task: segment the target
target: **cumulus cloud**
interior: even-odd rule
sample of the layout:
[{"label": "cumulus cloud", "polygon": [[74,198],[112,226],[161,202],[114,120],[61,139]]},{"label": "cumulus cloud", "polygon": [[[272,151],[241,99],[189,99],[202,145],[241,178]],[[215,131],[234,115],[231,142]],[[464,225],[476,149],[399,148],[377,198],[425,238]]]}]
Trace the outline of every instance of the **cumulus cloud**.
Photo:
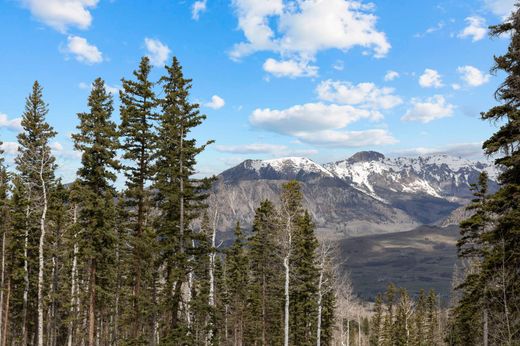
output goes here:
[{"label": "cumulus cloud", "polygon": [[300,62],[313,61],[317,52],[329,49],[338,49],[346,51],[356,46],[372,49],[374,57],[384,57],[390,49],[390,45],[384,33],[376,29],[377,18],[373,13],[373,5],[351,0],[304,0],[286,3],[282,0],[266,0],[262,1],[248,0],[233,0],[233,5],[238,18],[238,25],[244,34],[246,41],[235,45],[230,53],[231,58],[239,59],[259,51],[271,51],[279,54],[287,60],[287,57]]},{"label": "cumulus cloud", "polygon": [[331,129],[341,129],[352,123],[362,119],[379,120],[383,117],[380,113],[353,107],[349,105],[326,105],[322,103],[306,103],[308,104],[298,105],[285,109],[279,110],[266,108],[254,110],[249,120],[254,126],[282,134],[297,134],[302,132],[317,131]]},{"label": "cumulus cloud", "polygon": [[507,17],[515,10],[515,6],[516,0],[484,0],[486,6],[489,11],[498,16],[503,18]]},{"label": "cumulus cloud", "polygon": [[21,118],[19,118],[9,119],[7,115],[2,113],[0,113],[0,129],[4,128],[11,131],[18,132],[22,131],[21,120]]},{"label": "cumulus cloud", "polygon": [[67,45],[64,51],[67,54],[72,54],[77,61],[87,64],[94,64],[99,63],[103,61],[103,56],[101,51],[95,46],[89,43],[85,38],[77,36],[69,36],[67,40]]},{"label": "cumulus cloud", "polygon": [[149,38],[145,38],[144,40],[146,48],[148,52],[147,56],[148,56],[152,65],[161,67],[165,65],[171,51],[168,46],[164,44],[160,41],[156,39]]},{"label": "cumulus cloud", "polygon": [[419,85],[424,88],[428,88],[431,87],[435,88],[439,88],[443,86],[442,81],[440,74],[436,70],[427,68],[424,72],[419,78]]},{"label": "cumulus cloud", "polygon": [[210,102],[206,103],[205,106],[209,108],[216,109],[214,110],[224,107],[225,103],[225,101],[224,99],[217,95],[213,95]]},{"label": "cumulus cloud", "polygon": [[397,72],[392,70],[388,70],[384,77],[385,82],[386,81],[392,81],[399,77],[401,75]]},{"label": "cumulus cloud", "polygon": [[19,147],[18,143],[14,142],[3,142],[1,146],[0,144],[0,148],[8,155],[16,155],[18,152],[18,147]]},{"label": "cumulus cloud", "polygon": [[99,1],[100,0],[21,0],[22,5],[29,9],[32,15],[40,21],[60,32],[66,32],[67,28],[72,26],[82,29],[86,29],[91,26],[92,16],[89,10],[95,8]]},{"label": "cumulus cloud", "polygon": [[195,1],[192,7],[192,19],[197,20],[200,18],[200,14],[206,11],[207,1],[208,0],[197,0],[199,1]]},{"label": "cumulus cloud", "polygon": [[288,77],[292,78],[299,77],[313,77],[317,76],[318,68],[319,67],[310,65],[305,61],[299,61],[291,59],[287,60],[283,60],[279,61],[272,58],[268,58],[263,65],[263,70],[277,77]]},{"label": "cumulus cloud", "polygon": [[490,75],[484,73],[475,67],[468,65],[460,67],[458,67],[457,70],[461,75],[461,79],[469,86],[474,87],[480,86],[488,82],[490,78]]},{"label": "cumulus cloud", "polygon": [[430,122],[434,120],[452,116],[455,107],[451,104],[448,103],[442,95],[436,95],[425,100],[415,98],[411,100],[412,108],[408,110],[401,120],[406,121],[418,121],[424,123]]},{"label": "cumulus cloud", "polygon": [[340,131],[328,130],[306,133],[301,133],[299,137],[300,140],[311,144],[332,147],[349,147],[374,146],[394,144],[398,142],[387,130],[381,129],[370,129],[372,130],[356,131]]},{"label": "cumulus cloud", "polygon": [[487,33],[487,29],[485,19],[481,17],[477,16],[466,17],[467,26],[458,34],[458,37],[463,38],[471,38],[473,42],[478,41],[484,38]]},{"label": "cumulus cloud", "polygon": [[352,105],[358,105],[363,108],[382,109],[390,109],[402,103],[402,99],[398,96],[394,94],[394,89],[386,87],[379,88],[373,83],[360,83],[356,85],[349,82],[327,80],[322,82],[317,86],[316,91],[321,100]]},{"label": "cumulus cloud", "polygon": [[397,141],[385,130],[349,131],[345,129],[348,125],[363,119],[373,121],[382,120],[382,115],[378,112],[354,107],[350,105],[343,105],[316,103],[308,103],[280,110],[270,109],[255,109],[250,118],[250,122],[255,127],[281,134],[292,136],[301,142],[326,146],[347,147],[362,146],[368,143],[378,145],[395,143]]}]

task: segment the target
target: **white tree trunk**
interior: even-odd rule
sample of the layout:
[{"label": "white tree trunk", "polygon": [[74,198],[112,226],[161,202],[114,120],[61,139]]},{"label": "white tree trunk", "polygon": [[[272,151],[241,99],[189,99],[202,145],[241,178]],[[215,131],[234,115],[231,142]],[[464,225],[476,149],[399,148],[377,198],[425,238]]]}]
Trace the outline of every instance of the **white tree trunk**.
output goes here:
[{"label": "white tree trunk", "polygon": [[289,299],[289,289],[290,285],[289,281],[290,277],[289,256],[289,252],[284,259],[285,277],[285,301],[284,324],[284,344],[285,346],[289,346],[289,306],[290,302]]},{"label": "white tree trunk", "polygon": [[318,285],[318,300],[317,305],[318,303],[317,325],[317,334],[316,345],[319,346],[321,345],[321,330],[322,310],[323,284],[324,268],[325,256],[322,256],[320,266],[320,273]]},{"label": "white tree trunk", "polygon": [[[73,317],[74,319],[77,312],[76,299],[76,290],[77,282],[76,284],[77,264],[77,259],[78,249],[77,240],[77,236],[76,231],[73,236],[74,241],[73,248],[73,254],[71,274],[71,282],[70,313],[72,318],[70,319],[68,327],[68,331],[67,346],[73,346]],[[77,221],[77,211],[78,207],[76,203],[73,210],[73,225],[76,225]]]},{"label": "white tree trunk", "polygon": [[24,287],[23,296],[22,319],[23,328],[22,337],[22,344],[27,346],[27,315],[28,301],[29,283],[28,260],[28,249],[29,227],[30,208],[31,194],[31,189],[29,189],[28,198],[29,202],[26,208],[26,225],[24,235]]},{"label": "white tree trunk", "polygon": [[5,286],[4,288],[5,272],[5,247],[6,235],[6,231],[4,228],[4,232],[2,236],[2,252],[1,267],[0,288],[0,340],[3,340],[3,334],[2,336],[3,328],[3,312],[4,298],[4,294]]},{"label": "white tree trunk", "polygon": [[42,153],[40,169],[39,175],[42,188],[43,208],[40,220],[40,231],[41,229],[39,244],[39,258],[38,281],[38,300],[37,304],[38,308],[38,340],[37,342],[38,346],[43,346],[43,323],[44,325],[43,316],[43,296],[44,274],[44,246],[46,230],[46,217],[48,205],[47,196],[47,190],[46,183],[44,177],[45,159],[45,155]]},{"label": "white tree trunk", "polygon": [[361,323],[359,310],[357,315],[358,323],[358,345],[361,346]]},{"label": "white tree trunk", "polygon": [[[208,304],[212,309],[215,305],[215,277],[214,273],[215,269],[216,249],[216,235],[218,219],[218,209],[215,209],[212,231],[211,244],[211,248],[209,256],[209,289]],[[207,337],[206,344],[210,344],[209,343],[213,337],[213,328],[214,328],[212,319],[210,320],[210,326]]]}]

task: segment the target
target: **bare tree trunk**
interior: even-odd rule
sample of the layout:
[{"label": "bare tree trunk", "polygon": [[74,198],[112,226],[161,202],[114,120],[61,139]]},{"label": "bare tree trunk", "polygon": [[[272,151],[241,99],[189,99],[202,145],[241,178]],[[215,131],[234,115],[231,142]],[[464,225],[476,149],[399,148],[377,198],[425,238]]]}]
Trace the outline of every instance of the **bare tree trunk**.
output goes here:
[{"label": "bare tree trunk", "polygon": [[29,202],[26,208],[26,213],[25,217],[26,221],[24,236],[24,290],[23,295],[22,318],[22,345],[27,345],[28,332],[27,329],[27,318],[28,300],[29,282],[28,259],[29,224],[31,193],[31,189],[29,189],[28,198]]},{"label": "bare tree trunk", "polygon": [[285,285],[284,289],[285,299],[284,322],[284,346],[289,346],[289,303],[290,305],[289,296],[289,287],[290,283],[289,282],[290,277],[289,256],[289,252],[284,259],[285,277]]},{"label": "bare tree trunk", "polygon": [[6,235],[6,231],[4,228],[4,232],[2,236],[2,246],[1,265],[0,286],[0,340],[3,340],[2,336],[3,330],[2,331],[3,321],[3,314],[4,298],[4,294],[5,286],[4,288],[5,274],[5,247]]},{"label": "bare tree trunk", "polygon": [[502,266],[501,270],[502,288],[502,292],[504,308],[504,314],[507,331],[508,345],[512,345],[512,336],[510,322],[509,317],[509,313],[508,300],[506,290],[506,285],[505,260],[505,241],[506,240],[502,239]]},{"label": "bare tree trunk", "polygon": [[361,346],[361,323],[359,310],[357,314],[358,326],[358,345]]},{"label": "bare tree trunk", "polygon": [[48,205],[47,194],[47,189],[46,182],[44,178],[45,159],[45,155],[42,154],[39,176],[40,176],[40,182],[42,186],[43,208],[40,220],[40,226],[39,255],[38,284],[38,303],[37,301],[38,309],[38,346],[43,346],[43,326],[44,322],[43,309],[43,296],[44,274],[44,246],[46,231],[46,218]]},{"label": "bare tree trunk", "polygon": [[[77,238],[77,234],[78,233],[74,232],[73,239],[74,239],[73,250],[73,255],[71,273],[71,286],[70,309],[70,319],[68,327],[68,333],[67,346],[73,346],[74,321],[76,317],[75,314],[77,314],[76,297],[77,291],[76,293],[77,259],[78,249]],[[77,215],[78,207],[76,203],[73,210],[73,226],[77,224]]]},{"label": "bare tree trunk", "polygon": [[[215,306],[215,277],[214,272],[215,268],[216,248],[216,235],[218,219],[218,209],[215,208],[215,212],[214,216],[212,232],[211,243],[211,251],[209,257],[210,264],[209,265],[209,290],[208,303],[212,310]],[[214,327],[212,319],[210,319],[210,327],[208,333],[206,344],[210,342],[213,337],[213,331]]]},{"label": "bare tree trunk", "polygon": [[96,323],[95,312],[95,287],[96,283],[95,279],[96,275],[96,264],[94,260],[91,260],[90,268],[89,291],[89,296],[88,331],[88,346],[95,346]]},{"label": "bare tree trunk", "polygon": [[322,298],[323,294],[322,290],[323,282],[323,278],[324,262],[323,264],[324,259],[322,259],[322,262],[320,268],[320,273],[318,285],[318,300],[317,304],[318,304],[317,325],[316,345],[319,346],[321,345],[321,331],[322,309]]},{"label": "bare tree trunk", "polygon": [[11,281],[9,277],[7,287],[7,291],[6,303],[5,314],[5,319],[2,320],[4,324],[0,326],[3,330],[2,346],[7,346],[8,332],[9,328],[9,309],[10,305],[11,285]]},{"label": "bare tree trunk", "polygon": [[488,346],[488,311],[486,307],[485,306],[483,313],[483,346]]}]

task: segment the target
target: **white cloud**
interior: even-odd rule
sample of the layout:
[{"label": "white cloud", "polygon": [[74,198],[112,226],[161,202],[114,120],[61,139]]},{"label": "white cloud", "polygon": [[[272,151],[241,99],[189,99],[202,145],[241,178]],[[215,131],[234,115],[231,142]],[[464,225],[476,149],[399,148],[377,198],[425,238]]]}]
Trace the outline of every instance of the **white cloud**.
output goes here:
[{"label": "white cloud", "polygon": [[378,88],[374,83],[361,83],[354,85],[350,82],[326,80],[320,83],[316,89],[319,98],[326,101],[352,105],[358,105],[364,108],[381,109],[390,109],[402,103],[402,99],[398,96],[394,94],[394,89],[386,87]]},{"label": "white cloud", "polygon": [[467,26],[457,36],[461,38],[471,37],[473,42],[478,41],[482,39],[486,36],[487,32],[486,24],[484,18],[477,16],[466,17]]},{"label": "white cloud", "polygon": [[285,145],[280,145],[257,143],[252,144],[238,145],[234,146],[222,145],[216,145],[215,149],[220,152],[238,154],[249,154],[270,153],[274,153],[283,151],[288,149]]},{"label": "white cloud", "polygon": [[198,0],[197,2],[196,0],[192,7],[192,19],[197,20],[200,18],[200,14],[206,11],[207,1],[208,0]]},{"label": "white cloud", "polygon": [[457,70],[461,75],[461,79],[469,86],[474,87],[480,86],[488,82],[490,78],[490,74],[485,74],[475,67],[468,65],[460,67],[458,67]]},{"label": "white cloud", "polygon": [[9,119],[7,115],[6,114],[0,113],[0,129],[4,128],[9,130],[11,131],[18,132],[22,131],[21,120],[21,118],[19,118]]},{"label": "white cloud", "polygon": [[146,48],[148,52],[148,56],[152,65],[161,67],[165,65],[171,51],[168,46],[164,44],[160,41],[156,39],[146,38],[144,40]]},{"label": "white cloud", "polygon": [[210,102],[206,103],[205,106],[209,108],[216,109],[214,110],[224,107],[225,103],[225,101],[224,99],[217,95],[213,95]]},{"label": "white cloud", "polygon": [[94,64],[99,63],[103,61],[103,57],[101,52],[96,46],[89,44],[86,39],[78,36],[69,36],[67,40],[67,45],[64,52],[74,55],[75,59],[80,62],[88,64]]},{"label": "white cloud", "polygon": [[454,83],[451,85],[453,90],[459,90],[461,89],[461,85],[457,83]]},{"label": "white cloud", "polygon": [[445,24],[442,20],[435,25],[436,26],[430,27],[425,31],[421,33],[418,33],[414,35],[415,37],[420,38],[424,37],[429,34],[431,34],[440,30],[444,28]]},{"label": "white cloud", "polygon": [[229,55],[234,59],[238,59],[259,51],[270,51],[280,54],[284,60],[292,59],[301,62],[313,61],[317,52],[329,49],[339,49],[345,51],[356,46],[372,49],[374,57],[384,57],[388,52],[390,47],[385,34],[376,29],[377,17],[372,13],[373,5],[351,0],[303,0],[284,3],[284,0],[232,0],[238,19],[238,26],[243,31],[246,41],[235,45]]},{"label": "white cloud", "polygon": [[343,71],[344,69],[344,62],[341,60],[337,60],[332,67],[336,70],[339,71]]},{"label": "white cloud", "polygon": [[18,152],[18,147],[19,147],[18,143],[14,142],[3,142],[3,143],[0,147],[7,155],[16,155]]},{"label": "white cloud", "polygon": [[486,6],[488,10],[489,10],[494,14],[498,16],[503,18],[507,17],[515,10],[515,6],[516,0],[484,0]]},{"label": "white cloud", "polygon": [[392,70],[388,70],[384,77],[385,82],[386,81],[392,81],[399,77],[401,75],[397,72]]},{"label": "white cloud", "polygon": [[95,8],[99,1],[100,0],[21,0],[21,3],[28,8],[33,16],[42,22],[61,32],[65,32],[69,26],[77,27],[81,29],[86,29],[91,25],[92,17],[89,10]]},{"label": "white cloud", "polygon": [[383,117],[379,112],[373,112],[368,110],[358,109],[348,105],[326,105],[322,103],[309,103],[301,105],[296,105],[287,109],[280,110],[270,109],[258,109],[254,110],[250,118],[251,123],[257,127],[283,134],[293,134],[331,129],[339,129],[343,128],[349,124],[362,119],[379,120]]},{"label": "white cloud", "polygon": [[292,59],[279,61],[272,58],[269,58],[264,62],[263,67],[264,71],[272,74],[276,77],[288,77],[292,78],[299,77],[313,77],[317,76],[318,67],[310,65],[305,61],[297,61]]},{"label": "white cloud", "polygon": [[427,68],[424,72],[419,78],[419,85],[424,88],[432,87],[435,88],[439,88],[443,86],[441,76],[436,70]]},{"label": "white cloud", "polygon": [[412,99],[412,108],[408,110],[401,120],[408,121],[419,121],[423,123],[427,123],[434,120],[452,116],[455,107],[452,105],[446,102],[445,98],[441,95],[437,95],[428,98],[424,101],[416,98]]},{"label": "white cloud", "polygon": [[316,145],[321,145],[331,147],[354,147],[384,145],[394,144],[398,142],[387,130],[381,129],[370,129],[372,130],[358,131],[343,131],[327,130],[300,134],[299,139],[305,142]]}]

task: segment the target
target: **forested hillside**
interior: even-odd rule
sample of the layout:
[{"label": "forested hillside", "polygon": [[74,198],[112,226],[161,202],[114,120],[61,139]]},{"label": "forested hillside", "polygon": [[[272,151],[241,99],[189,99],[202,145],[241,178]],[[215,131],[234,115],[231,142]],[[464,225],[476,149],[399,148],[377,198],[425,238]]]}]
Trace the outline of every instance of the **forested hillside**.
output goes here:
[{"label": "forested hillside", "polygon": [[[77,113],[78,126],[71,137],[82,161],[73,183],[59,180],[51,145],[57,133],[46,118],[52,105],[47,105],[43,86],[35,81],[26,99],[14,162],[9,165],[0,149],[0,346],[15,345],[295,345],[520,345],[520,87],[520,9],[502,24],[492,27],[492,36],[510,39],[509,51],[495,58],[495,70],[505,73],[505,80],[495,94],[500,104],[481,114],[483,119],[499,124],[499,129],[482,145],[487,155],[494,156],[496,166],[455,162],[440,162],[438,157],[416,160],[390,159],[373,152],[357,154],[348,160],[322,166],[301,158],[282,161],[247,161],[217,177],[196,178],[198,157],[212,141],[197,143],[192,132],[207,118],[191,99],[192,80],[184,76],[180,62],[175,57],[161,71],[162,78],[152,80],[150,58],[143,57],[133,74],[122,79],[118,124],[114,120],[114,99],[101,77],[92,82],[85,112]],[[456,214],[444,221],[455,209],[467,219],[460,223],[460,235],[455,228],[422,227],[410,232],[353,239],[318,237],[316,224],[332,225],[337,220],[363,216],[366,220],[415,226],[435,222],[453,224]],[[254,198],[233,199],[242,191],[259,191]],[[220,231],[232,227],[233,234],[224,245]],[[116,190],[117,175],[124,176],[124,189]],[[456,208],[471,198],[465,213]],[[255,188],[246,182],[256,179],[262,181]],[[308,201],[326,195],[332,196],[330,200]],[[377,282],[367,288],[366,275]],[[392,283],[394,277],[402,279],[399,288]],[[368,294],[356,295],[363,287]],[[453,265],[455,276],[447,275]]]}]

